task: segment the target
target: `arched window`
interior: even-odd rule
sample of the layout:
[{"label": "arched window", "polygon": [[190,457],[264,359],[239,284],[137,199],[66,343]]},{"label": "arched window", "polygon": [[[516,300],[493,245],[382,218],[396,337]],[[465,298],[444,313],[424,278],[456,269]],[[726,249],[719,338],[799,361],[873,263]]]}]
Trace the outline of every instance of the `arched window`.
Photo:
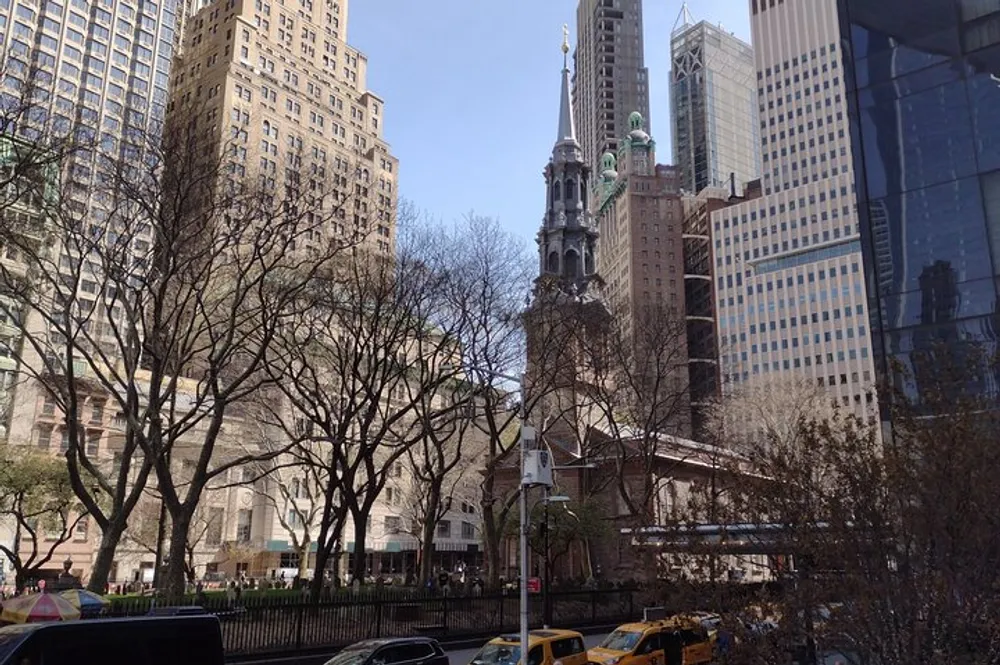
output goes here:
[{"label": "arched window", "polygon": [[546,268],[546,272],[555,274],[559,272],[559,255],[557,251],[552,251],[548,256]]},{"label": "arched window", "polygon": [[299,498],[301,491],[301,484],[299,478],[294,478],[292,481],[291,493],[293,498]]},{"label": "arched window", "polygon": [[561,187],[561,183],[557,180],[553,183],[552,190],[552,203],[554,204],[562,198]]},{"label": "arched window", "polygon": [[585,178],[581,178],[581,184],[580,199],[585,209],[587,206],[587,184]]},{"label": "arched window", "polygon": [[595,271],[593,247],[588,247],[585,256],[584,266],[585,270],[585,275],[592,275]]},{"label": "arched window", "polygon": [[574,278],[579,277],[579,256],[577,252],[571,249],[566,252],[565,257],[565,276],[569,278]]},{"label": "arched window", "polygon": [[565,199],[567,202],[571,202],[575,200],[574,191],[575,181],[572,179],[567,179],[565,183]]}]

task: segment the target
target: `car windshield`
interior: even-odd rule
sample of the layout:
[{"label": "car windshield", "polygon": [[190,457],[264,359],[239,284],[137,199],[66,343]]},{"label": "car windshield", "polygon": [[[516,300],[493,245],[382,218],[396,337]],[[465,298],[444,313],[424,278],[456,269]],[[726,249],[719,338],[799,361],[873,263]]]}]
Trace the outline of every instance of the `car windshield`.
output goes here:
[{"label": "car windshield", "polygon": [[331,659],[327,661],[325,665],[362,665],[365,661],[372,653],[371,649],[363,648],[365,649],[347,649],[342,651]]},{"label": "car windshield", "polygon": [[520,660],[521,652],[519,645],[505,644],[486,644],[472,660],[472,665],[514,665]]},{"label": "car windshield", "polygon": [[642,633],[629,631],[617,630],[607,636],[600,646],[602,648],[615,651],[630,652],[635,648],[642,636]]}]

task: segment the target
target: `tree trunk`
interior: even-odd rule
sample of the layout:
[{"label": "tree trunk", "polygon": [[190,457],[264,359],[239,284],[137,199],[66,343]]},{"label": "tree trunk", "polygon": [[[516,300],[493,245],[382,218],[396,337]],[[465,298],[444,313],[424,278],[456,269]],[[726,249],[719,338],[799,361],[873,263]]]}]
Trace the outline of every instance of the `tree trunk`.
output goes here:
[{"label": "tree trunk", "polygon": [[[332,521],[321,525],[317,542],[318,546],[313,579],[310,586],[310,596],[313,601],[317,601],[321,595],[325,580],[325,575],[332,562],[334,568],[331,574],[335,588],[340,586],[339,556],[337,556],[346,513],[343,507],[330,510],[335,512]],[[325,512],[325,516],[330,514]]]},{"label": "tree trunk", "polygon": [[338,589],[342,587],[341,566],[340,566],[342,554],[342,543],[339,537],[334,544],[332,559],[334,567],[333,575],[334,587]]},{"label": "tree trunk", "polygon": [[183,597],[186,590],[186,570],[187,538],[192,517],[187,510],[181,509],[178,514],[172,515],[168,553],[168,561],[163,581],[163,594],[168,602],[179,602]]},{"label": "tree trunk", "polygon": [[366,568],[366,547],[367,525],[366,515],[352,511],[352,515],[354,523],[354,557],[352,569],[353,580],[358,580],[360,584],[364,585],[367,571]]},{"label": "tree trunk", "polygon": [[107,528],[103,531],[101,540],[92,567],[87,587],[89,591],[102,595],[106,593],[110,575],[118,547],[125,529],[125,523],[113,521],[108,524]]},{"label": "tree trunk", "polygon": [[15,589],[18,591],[23,591],[26,584],[28,580],[28,572],[22,569],[16,571],[15,576]]},{"label": "tree trunk", "polygon": [[492,505],[484,507],[482,516],[484,537],[485,557],[488,585],[490,589],[497,589],[500,584],[501,557],[500,552],[500,538],[498,533],[494,511]]},{"label": "tree trunk", "polygon": [[[298,575],[299,585],[304,584],[307,579],[308,575],[307,573],[308,569],[310,549],[311,542],[307,535],[300,546],[298,551],[299,557]],[[314,577],[317,577],[316,571],[314,571]]]},{"label": "tree trunk", "polygon": [[441,491],[442,479],[432,481],[427,491],[426,507],[421,526],[420,579],[421,585],[426,585],[427,581],[431,579],[434,547],[435,528],[437,523],[438,511],[441,499]]},{"label": "tree trunk", "polygon": [[[319,600],[323,590],[325,573],[331,559],[332,543],[324,547],[322,539],[318,541],[313,579],[310,584],[310,599],[314,602]],[[335,570],[334,578],[337,574]]]}]

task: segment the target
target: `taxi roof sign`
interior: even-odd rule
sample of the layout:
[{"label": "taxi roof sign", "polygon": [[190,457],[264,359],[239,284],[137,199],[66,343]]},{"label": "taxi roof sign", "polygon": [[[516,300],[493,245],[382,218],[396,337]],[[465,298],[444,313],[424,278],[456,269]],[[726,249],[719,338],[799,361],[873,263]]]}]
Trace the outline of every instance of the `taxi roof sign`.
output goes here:
[{"label": "taxi roof sign", "polygon": [[643,613],[643,621],[646,622],[663,620],[669,617],[665,607],[652,607],[650,608],[644,608]]}]

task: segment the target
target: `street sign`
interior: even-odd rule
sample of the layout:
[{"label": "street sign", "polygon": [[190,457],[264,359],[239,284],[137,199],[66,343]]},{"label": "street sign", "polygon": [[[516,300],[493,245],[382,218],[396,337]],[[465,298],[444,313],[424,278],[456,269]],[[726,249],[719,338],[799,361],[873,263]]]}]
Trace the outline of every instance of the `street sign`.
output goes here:
[{"label": "street sign", "polygon": [[541,582],[540,578],[536,577],[528,578],[527,589],[529,593],[541,593]]}]

